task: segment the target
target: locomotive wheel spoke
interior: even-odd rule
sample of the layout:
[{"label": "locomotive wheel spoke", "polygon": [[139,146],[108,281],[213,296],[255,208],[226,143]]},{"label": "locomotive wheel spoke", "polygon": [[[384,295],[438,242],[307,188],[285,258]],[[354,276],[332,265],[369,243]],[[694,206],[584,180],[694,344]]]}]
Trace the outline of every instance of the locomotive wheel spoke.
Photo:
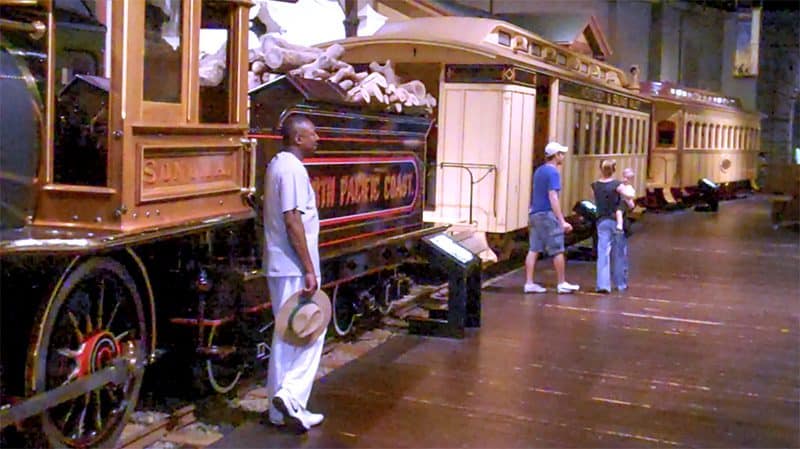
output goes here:
[{"label": "locomotive wheel spoke", "polygon": [[120,305],[120,301],[117,301],[113,310],[106,325],[107,328],[111,328],[111,326],[115,318]]},{"label": "locomotive wheel spoke", "polygon": [[86,333],[87,335],[91,335],[94,331],[90,314],[88,312],[85,314],[86,328]]},{"label": "locomotive wheel spoke", "polygon": [[102,390],[98,391],[92,391],[92,395],[95,400],[95,429],[103,429],[103,421],[101,415],[101,400],[100,395]]},{"label": "locomotive wheel spoke", "polygon": [[103,307],[105,300],[105,281],[104,279],[100,281],[99,290],[100,288],[98,303],[97,301],[98,306],[97,321],[97,328],[102,330],[103,326]]},{"label": "locomotive wheel spoke", "polygon": [[83,396],[84,402],[77,425],[78,425],[78,430],[77,435],[78,437],[82,436],[85,432],[84,433],[84,429],[86,414],[90,400],[90,394],[88,393]]},{"label": "locomotive wheel spoke", "polygon": [[69,319],[73,326],[79,341],[84,341],[84,337],[82,331],[81,333],[80,326],[77,319],[71,311],[67,311],[67,315]]},{"label": "locomotive wheel spoke", "polygon": [[71,402],[70,400],[70,405],[68,410],[61,421],[62,423],[62,427],[66,428],[67,425],[74,411],[76,403],[78,403],[74,400],[72,400]]}]

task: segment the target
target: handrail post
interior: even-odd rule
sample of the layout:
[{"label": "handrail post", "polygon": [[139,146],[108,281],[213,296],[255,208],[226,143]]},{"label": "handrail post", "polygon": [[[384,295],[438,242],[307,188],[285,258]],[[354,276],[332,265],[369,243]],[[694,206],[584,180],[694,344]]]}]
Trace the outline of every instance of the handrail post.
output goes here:
[{"label": "handrail post", "polygon": [[[482,181],[489,174],[496,170],[496,166],[491,164],[454,163],[446,162],[439,163],[440,168],[447,168],[447,167],[464,169],[468,172],[470,179],[469,213],[469,224],[472,225],[473,211],[473,204],[474,186]],[[487,172],[476,181],[472,172],[472,168],[488,170]]]}]

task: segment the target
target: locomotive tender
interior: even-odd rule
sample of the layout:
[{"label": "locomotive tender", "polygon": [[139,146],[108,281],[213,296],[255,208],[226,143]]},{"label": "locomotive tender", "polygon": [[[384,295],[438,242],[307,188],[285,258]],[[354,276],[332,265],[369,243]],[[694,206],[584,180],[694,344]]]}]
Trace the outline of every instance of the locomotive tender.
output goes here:
[{"label": "locomotive tender", "polygon": [[[265,164],[280,147],[280,123],[295,113],[310,117],[321,136],[318,154],[306,162],[320,204],[323,287],[332,293],[335,331],[347,334],[356,315],[372,308],[387,312],[403,281],[402,266],[419,260],[414,250],[420,238],[443,229],[428,223],[474,221],[476,230],[502,237],[525,230],[532,168],[542,161],[544,142],[557,139],[574,150],[565,169],[564,208],[586,197],[600,158],[613,157],[644,174],[653,137],[650,121],[652,98],[625,87],[625,73],[590,57],[567,50],[502,21],[463,18],[414,20],[387,26],[374,37],[344,40],[349,61],[362,64],[392,56],[399,74],[419,79],[441,99],[437,118],[380,113],[344,102],[342,93],[324,82],[285,76],[247,92],[248,0],[123,0],[105,3],[111,10],[76,11],[60,0],[0,0],[2,39],[0,47],[0,165],[0,264],[2,336],[0,408],[4,428],[12,416],[33,416],[23,422],[55,447],[90,447],[114,444],[136,402],[143,375],[139,365],[153,361],[157,346],[189,352],[198,362],[197,376],[217,393],[234,389],[246,365],[269,357],[269,306],[261,264],[261,181]],[[211,84],[200,76],[201,43],[207,36],[223,37],[226,60],[221,79]],[[485,181],[472,185],[467,168]]]}]

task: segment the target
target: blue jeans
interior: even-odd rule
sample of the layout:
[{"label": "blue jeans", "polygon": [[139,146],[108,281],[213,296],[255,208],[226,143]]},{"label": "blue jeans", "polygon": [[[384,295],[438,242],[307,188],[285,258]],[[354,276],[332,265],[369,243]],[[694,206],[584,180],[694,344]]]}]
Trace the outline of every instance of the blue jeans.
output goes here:
[{"label": "blue jeans", "polygon": [[597,249],[596,278],[596,289],[611,291],[611,274],[612,252],[612,246],[614,242],[614,236],[616,224],[614,220],[604,219],[597,223],[597,232],[598,236]]},{"label": "blue jeans", "polygon": [[628,287],[628,269],[629,269],[627,236],[626,236],[625,232],[615,231],[614,234],[614,241],[612,245],[612,270],[614,283],[618,289],[623,290]]}]

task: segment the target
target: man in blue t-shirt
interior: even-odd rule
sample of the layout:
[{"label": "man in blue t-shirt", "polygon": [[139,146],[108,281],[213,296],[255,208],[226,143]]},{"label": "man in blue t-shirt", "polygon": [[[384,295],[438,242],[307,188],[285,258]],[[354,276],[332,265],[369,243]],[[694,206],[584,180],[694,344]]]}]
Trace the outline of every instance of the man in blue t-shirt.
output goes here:
[{"label": "man in blue t-shirt", "polygon": [[534,282],[534,272],[538,254],[545,252],[550,255],[554,256],[553,262],[558,281],[557,288],[557,293],[569,293],[579,290],[579,285],[568,283],[565,278],[564,233],[572,231],[572,226],[565,220],[561,210],[558,196],[561,189],[560,174],[558,168],[563,162],[568,151],[567,147],[555,142],[549,142],[545,148],[546,163],[537,168],[534,173],[531,200],[531,205],[529,211],[529,241],[530,247],[525,262],[526,282],[524,286],[524,293],[546,293],[546,288]]}]

